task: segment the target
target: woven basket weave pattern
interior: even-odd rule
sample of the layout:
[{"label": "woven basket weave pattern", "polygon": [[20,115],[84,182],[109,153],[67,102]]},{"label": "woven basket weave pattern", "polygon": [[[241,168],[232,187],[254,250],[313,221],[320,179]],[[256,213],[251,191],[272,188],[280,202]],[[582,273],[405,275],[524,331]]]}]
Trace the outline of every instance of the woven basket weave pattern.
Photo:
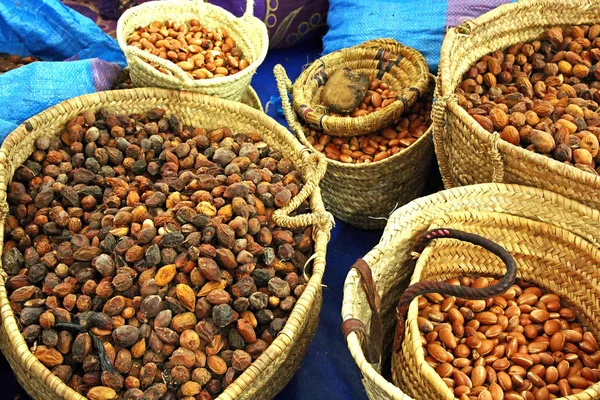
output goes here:
[{"label": "woven basket weave pattern", "polygon": [[[525,256],[517,256],[519,276],[535,280],[544,288],[562,295],[587,323],[596,335],[600,310],[600,297],[596,288],[592,287],[599,277],[596,248],[600,246],[600,212],[552,192],[526,186],[498,184],[480,184],[472,186],[455,188],[416,200],[395,211],[388,223],[379,244],[362,258],[370,265],[381,301],[384,340],[382,355],[390,354],[395,325],[395,308],[402,290],[408,285],[415,263],[411,253],[417,237],[425,231],[442,225],[467,231],[478,232],[506,247],[509,251],[522,252]],[[396,386],[381,375],[381,365],[367,363],[358,335],[352,332],[347,339],[350,351],[361,371],[369,399],[388,399],[407,400],[417,393],[422,393],[421,399],[449,398],[441,395],[446,386],[440,378],[439,385],[430,383],[438,375],[427,375],[422,356],[417,351],[400,353],[409,355],[402,365],[397,359],[394,365],[401,365],[403,371],[394,373],[402,389]],[[356,318],[362,321],[368,329],[371,313],[361,287],[359,274],[352,269],[345,280],[342,313],[343,319]],[[475,262],[468,264],[465,257],[486,257],[483,253],[470,251],[475,247],[468,247],[469,253],[452,252],[446,255],[447,267],[435,269],[427,277],[434,275],[441,280],[459,275],[457,259],[477,275],[498,275],[499,271],[493,272],[494,264]],[[597,383],[591,392],[570,399],[596,399],[600,394]],[[533,275],[533,265],[538,268],[545,264],[549,272],[542,276]],[[413,335],[409,325],[403,344],[411,343],[408,335]],[[584,307],[576,308],[577,298],[585,298]],[[434,246],[450,246],[454,241],[444,240]],[[569,267],[580,271],[561,275]],[[432,251],[429,246],[423,256],[427,256]],[[553,271],[552,267],[559,265],[563,268]],[[427,271],[432,260],[428,258]]]},{"label": "woven basket weave pattern", "polygon": [[[321,187],[326,208],[335,216],[350,225],[364,229],[382,229],[386,224],[386,220],[394,209],[420,196],[423,192],[427,177],[430,171],[434,153],[430,129],[405,150],[381,161],[368,164],[348,164],[328,159],[328,166]],[[317,154],[317,151],[307,140],[303,130],[289,101],[288,92],[295,91],[296,83],[293,88],[282,66],[278,65],[274,70],[285,116],[289,126],[303,144]]]},{"label": "woven basket weave pattern", "polygon": [[[324,270],[326,249],[331,227],[330,216],[325,212],[318,187],[318,178],[323,176],[324,163],[312,165],[314,157],[307,152],[288,131],[264,114],[244,105],[188,92],[180,92],[161,89],[132,89],[120,91],[102,92],[78,97],[59,104],[28,120],[7,137],[0,151],[0,203],[4,216],[7,212],[6,191],[15,169],[33,153],[35,139],[44,136],[57,136],[64,124],[85,110],[104,110],[125,113],[144,112],[156,107],[164,108],[169,113],[177,113],[186,125],[201,126],[208,129],[214,129],[226,126],[234,129],[259,131],[266,143],[292,159],[307,181],[303,189],[292,201],[289,208],[278,210],[274,218],[280,226],[301,226],[314,225],[315,255],[310,280],[281,333],[260,357],[217,398],[221,400],[244,399],[268,399],[274,397],[292,377],[316,331],[322,299],[321,290],[321,281]],[[21,334],[8,300],[5,284],[7,275],[0,269],[0,310],[2,317],[2,324],[0,328],[0,348],[9,361],[20,383],[35,400],[57,399],[80,400],[85,399],[67,386],[38,361],[31,353]],[[302,192],[311,194],[309,198],[312,213],[288,218],[291,208],[299,205]],[[0,225],[0,243],[4,243],[4,228]]]},{"label": "woven basket weave pattern", "polygon": [[600,22],[600,3],[584,0],[523,0],[518,2],[504,5],[476,19],[449,30],[442,46],[439,73],[438,89],[440,94],[434,107],[434,135],[435,149],[444,182],[446,188],[476,183],[499,182],[524,184],[554,191],[595,208],[600,208],[600,177],[510,144],[499,139],[499,135],[487,133],[457,102],[454,93],[466,71],[484,55],[520,42],[526,42],[539,38],[548,28],[558,25],[594,24]]},{"label": "woven basket weave pattern", "polygon": [[[597,267],[600,263],[600,253],[595,246],[568,231],[552,225],[514,216],[508,217],[502,213],[480,212],[473,211],[452,213],[434,220],[430,228],[448,227],[478,234],[500,244],[514,256],[518,266],[517,278],[536,284],[547,291],[560,295],[576,313],[583,326],[597,337],[600,324],[600,295],[594,283],[600,275]],[[506,269],[503,262],[497,257],[485,250],[471,244],[452,240],[438,240],[423,253],[416,266],[410,284],[423,280],[443,280],[458,276],[486,276],[501,277]],[[417,323],[418,307],[415,300],[410,307],[407,320],[407,333],[402,348],[403,355],[393,355],[392,370],[394,381],[415,398],[421,400],[453,398],[453,394],[433,369],[425,362],[421,336]],[[571,399],[591,399],[600,397],[600,382]],[[420,370],[414,369],[417,365],[421,366]]]},{"label": "woven basket weave pattern", "polygon": [[[170,0],[166,1],[151,1],[129,9],[119,19],[117,29],[117,39],[129,65],[132,81],[136,87],[157,87],[187,90],[231,100],[238,101],[242,98],[249,86],[253,75],[266,56],[268,49],[268,36],[267,29],[263,22],[252,16],[254,0],[247,0],[247,9],[245,15],[239,18],[220,7],[206,3],[201,0],[186,1],[182,0]],[[192,19],[197,19],[203,25],[210,29],[225,28],[230,36],[236,41],[236,45],[242,50],[244,56],[249,62],[249,66],[240,72],[226,77],[198,80],[194,80],[187,76],[176,64],[152,55],[142,50],[127,45],[127,36],[141,26],[146,26],[156,20],[162,22],[169,18],[177,24],[185,23]],[[163,74],[143,60],[149,60],[172,72],[173,76]]]},{"label": "woven basket weave pattern", "polygon": [[[404,46],[392,39],[378,39],[353,47],[337,51],[322,57],[310,65],[299,77],[294,84],[292,94],[294,110],[299,113],[307,123],[333,136],[351,137],[371,133],[383,128],[398,120],[401,114],[407,109],[422,95],[427,91],[429,79],[428,74],[428,67],[422,55],[414,49]],[[361,117],[344,117],[328,116],[326,110],[320,104],[321,92],[328,77],[341,67],[349,67],[355,71],[374,76],[389,83],[390,88],[397,91],[398,100],[384,108]]]}]

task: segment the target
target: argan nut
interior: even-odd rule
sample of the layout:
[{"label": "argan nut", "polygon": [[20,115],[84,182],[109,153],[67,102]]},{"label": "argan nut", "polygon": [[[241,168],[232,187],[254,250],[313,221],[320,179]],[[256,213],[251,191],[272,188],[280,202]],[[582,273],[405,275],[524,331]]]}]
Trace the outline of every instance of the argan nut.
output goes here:
[{"label": "argan nut", "polygon": [[593,134],[589,132],[581,132],[580,137],[581,141],[580,144],[580,148],[586,150],[590,153],[592,157],[597,157],[599,149],[599,145],[598,138]]},{"label": "argan nut", "polygon": [[588,150],[584,149],[575,149],[573,152],[573,159],[575,163],[579,164],[588,165],[592,165],[593,163],[593,158],[591,154]]},{"label": "argan nut", "polygon": [[114,400],[118,399],[117,392],[113,389],[108,387],[102,386],[93,387],[88,391],[87,396],[90,400]]},{"label": "argan nut", "polygon": [[480,115],[475,114],[477,115],[473,115],[473,118],[480,124],[483,129],[489,132],[493,132],[494,130],[494,125],[490,118]]},{"label": "argan nut", "polygon": [[519,132],[514,126],[508,125],[504,127],[500,133],[500,138],[514,145],[519,145],[520,143],[520,137]]},{"label": "argan nut", "polygon": [[493,124],[495,130],[500,131],[504,129],[508,124],[509,122],[509,118],[507,114],[499,108],[495,108],[491,110],[489,114],[489,118]]},{"label": "argan nut", "polygon": [[555,142],[553,136],[543,131],[538,130],[534,129],[531,135],[530,139],[532,143],[536,150],[542,153],[548,153],[552,151],[555,147]]}]

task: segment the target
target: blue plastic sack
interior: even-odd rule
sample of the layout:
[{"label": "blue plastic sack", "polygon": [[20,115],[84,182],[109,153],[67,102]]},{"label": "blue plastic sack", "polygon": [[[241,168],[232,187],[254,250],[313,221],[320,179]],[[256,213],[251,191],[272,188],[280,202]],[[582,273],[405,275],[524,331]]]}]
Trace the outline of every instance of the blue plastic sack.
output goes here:
[{"label": "blue plastic sack", "polygon": [[47,108],[64,100],[84,94],[110,89],[117,78],[121,68],[125,66],[126,62],[117,42],[96,26],[94,22],[64,5],[58,0],[0,0],[0,52],[37,57],[44,61],[32,63],[0,75],[0,142],[23,121]]},{"label": "blue plastic sack", "polygon": [[511,0],[329,0],[330,4],[328,15],[328,23],[329,29],[323,40],[325,54],[344,48],[354,46],[368,40],[383,38],[393,38],[403,44],[417,49],[425,56],[431,71],[436,73],[439,62],[440,49],[446,29],[478,16]]}]

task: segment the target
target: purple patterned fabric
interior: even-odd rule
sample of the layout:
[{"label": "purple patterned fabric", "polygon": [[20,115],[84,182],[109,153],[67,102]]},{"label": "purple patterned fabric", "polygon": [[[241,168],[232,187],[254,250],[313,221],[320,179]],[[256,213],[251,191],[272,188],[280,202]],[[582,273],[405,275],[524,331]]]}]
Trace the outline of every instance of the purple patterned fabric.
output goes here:
[{"label": "purple patterned fabric", "polygon": [[[115,38],[115,34],[118,16],[116,14],[118,9],[117,0],[60,0],[66,5],[90,19],[106,33]],[[95,2],[98,2],[98,6],[96,6]],[[110,15],[115,15],[115,17],[110,17]]]},{"label": "purple patterned fabric", "polygon": [[[270,48],[287,48],[304,43],[313,38],[324,33],[327,21],[326,15],[329,7],[328,0],[255,0],[254,15],[265,23],[268,29],[270,41]],[[61,0],[71,7],[92,19],[110,35],[115,36],[116,19],[127,9],[146,2],[150,0]],[[210,0],[209,3],[222,7],[237,16],[241,16],[246,10],[246,0]]]},{"label": "purple patterned fabric", "polygon": [[[323,29],[326,25],[326,14],[329,6],[327,0],[255,0],[254,15],[265,23],[268,29],[270,41],[270,48],[287,48],[297,45],[323,33]],[[239,16],[245,12],[246,0],[210,0],[211,4],[220,6]]]},{"label": "purple patterned fabric", "polygon": [[449,27],[456,26],[467,20],[473,19],[503,4],[511,2],[508,0],[448,0],[446,22],[446,26]]}]

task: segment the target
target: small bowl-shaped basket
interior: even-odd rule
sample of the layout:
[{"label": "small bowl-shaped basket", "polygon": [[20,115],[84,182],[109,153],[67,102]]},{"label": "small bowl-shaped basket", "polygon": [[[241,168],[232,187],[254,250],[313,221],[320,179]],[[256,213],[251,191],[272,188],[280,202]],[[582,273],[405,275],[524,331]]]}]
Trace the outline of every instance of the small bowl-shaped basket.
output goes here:
[{"label": "small bowl-shaped basket", "polygon": [[[321,184],[323,199],[327,209],[336,217],[353,226],[363,229],[381,229],[385,227],[387,219],[394,209],[420,196],[424,191],[427,178],[431,170],[434,153],[431,137],[432,127],[428,128],[426,132],[407,148],[383,160],[366,164],[353,164],[327,159],[328,168]],[[314,152],[318,152],[308,141],[296,114],[292,109],[289,99],[288,92],[292,90],[292,84],[282,66],[276,65],[274,71],[282,102],[282,108],[289,126],[303,145]],[[426,90],[422,93],[426,97],[432,95]]]},{"label": "small bowl-shaped basket", "polygon": [[[403,112],[428,90],[429,72],[427,64],[421,53],[392,39],[377,39],[357,46],[336,51],[322,57],[311,64],[299,77],[293,85],[292,96],[294,110],[311,126],[333,136],[346,137],[368,134],[383,128],[398,120]],[[329,76],[342,67],[348,67],[355,71],[374,76],[388,83],[391,89],[397,92],[397,100],[385,107],[364,116],[352,117],[328,115],[328,110],[320,104],[322,90]]]},{"label": "small bowl-shaped basket", "polygon": [[[117,27],[117,40],[126,57],[130,69],[131,79],[136,87],[158,87],[191,91],[235,101],[240,101],[249,87],[253,75],[264,60],[268,50],[268,32],[263,22],[253,16],[254,0],[247,0],[245,14],[239,18],[220,7],[206,3],[202,0],[169,0],[165,1],[150,1],[129,9],[120,17]],[[186,23],[193,19],[200,21],[201,25],[211,29],[224,28],[235,41],[249,63],[249,67],[229,76],[207,79],[193,79],[182,69],[174,63],[127,44],[127,37],[139,27],[148,25],[154,21],[164,22],[167,18],[178,24]],[[147,62],[156,63],[171,74],[161,73]]]}]

